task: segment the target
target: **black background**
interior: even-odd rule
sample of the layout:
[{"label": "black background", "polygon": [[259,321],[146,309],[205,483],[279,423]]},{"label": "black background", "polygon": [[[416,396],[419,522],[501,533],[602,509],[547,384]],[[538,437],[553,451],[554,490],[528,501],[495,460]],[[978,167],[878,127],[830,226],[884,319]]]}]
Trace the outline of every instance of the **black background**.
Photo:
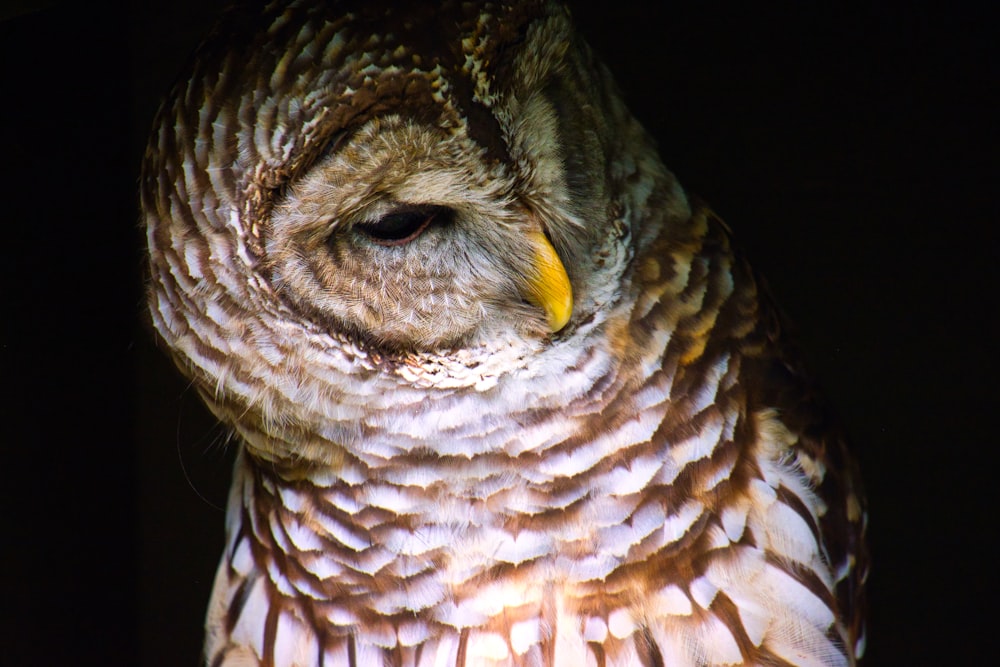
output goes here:
[{"label": "black background", "polygon": [[[997,536],[994,417],[997,409],[998,206],[996,202],[999,62],[992,17],[957,6],[810,3],[689,3],[650,8],[644,3],[621,1],[574,10],[581,28],[614,71],[632,109],[657,138],[664,160],[689,190],[708,200],[730,224],[796,324],[811,363],[856,442],[870,498],[874,571],[871,582],[869,665],[983,664],[995,660]],[[214,425],[150,337],[142,322],[141,243],[135,189],[141,149],[156,105],[221,4],[218,0],[68,3],[23,0],[4,4],[0,28],[0,141],[3,199],[0,205],[0,333],[2,517],[0,521],[0,665],[197,665],[203,614],[221,545],[228,464],[223,429]]]}]

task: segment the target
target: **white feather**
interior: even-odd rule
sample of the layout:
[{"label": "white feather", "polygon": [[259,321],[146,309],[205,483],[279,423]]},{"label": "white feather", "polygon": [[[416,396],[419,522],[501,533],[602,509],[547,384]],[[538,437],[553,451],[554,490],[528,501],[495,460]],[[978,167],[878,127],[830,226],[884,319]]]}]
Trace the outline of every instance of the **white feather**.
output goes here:
[{"label": "white feather", "polygon": [[623,639],[631,635],[636,629],[636,623],[630,611],[624,608],[613,610],[608,616],[608,629],[611,635],[619,639]]},{"label": "white feather", "polygon": [[270,606],[270,601],[266,589],[267,584],[264,577],[257,577],[251,584],[249,593],[230,635],[230,640],[235,644],[245,646],[253,650],[259,659],[263,656],[263,650],[264,630]]},{"label": "white feather", "polygon": [[515,654],[520,656],[527,652],[530,647],[541,642],[541,634],[540,619],[536,618],[529,619],[512,624],[510,632],[510,638],[511,646]]},{"label": "white feather", "polygon": [[690,582],[689,589],[692,599],[701,607],[707,610],[718,592],[718,588],[703,576],[697,578]]},{"label": "white feather", "polygon": [[659,591],[651,598],[650,607],[660,613],[675,616],[687,616],[691,615],[693,609],[690,598],[674,583],[665,587]]},{"label": "white feather", "polygon": [[282,612],[279,616],[276,630],[274,648],[274,667],[318,667],[319,643],[314,631],[306,626],[289,612]]}]

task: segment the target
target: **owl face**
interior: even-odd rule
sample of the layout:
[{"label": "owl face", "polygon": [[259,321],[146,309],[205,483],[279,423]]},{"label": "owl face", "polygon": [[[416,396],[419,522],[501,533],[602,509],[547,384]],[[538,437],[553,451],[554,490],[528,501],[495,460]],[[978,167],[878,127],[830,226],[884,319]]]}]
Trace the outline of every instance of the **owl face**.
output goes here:
[{"label": "owl face", "polygon": [[[504,5],[446,2],[437,8],[409,7],[404,13],[378,3],[322,3],[230,11],[194,62],[194,72],[161,110],[144,165],[143,201],[150,252],[150,304],[154,326],[216,414],[235,428],[252,450],[270,459],[328,454],[379,434],[393,440],[392,423],[419,423],[432,388],[480,393],[499,384],[496,412],[537,399],[529,387],[506,392],[503,377],[522,372],[534,381],[559,382],[585,345],[606,344],[598,334],[629,290],[628,261],[648,240],[643,231],[648,209],[684,216],[687,210],[642,130],[624,108],[608,75],[574,33],[565,7],[544,1]],[[384,403],[395,411],[391,418],[378,409]]]},{"label": "owl face", "polygon": [[[481,149],[466,136],[392,115],[369,121],[292,186],[272,213],[265,248],[269,278],[278,295],[315,321],[383,350],[436,350],[479,345],[496,336],[542,337],[563,327],[571,306],[571,289],[559,256],[548,241],[547,228],[579,224],[533,211],[508,171],[485,160]],[[546,297],[545,288],[557,293]],[[546,258],[553,266],[546,272]]]},{"label": "owl face", "polygon": [[[561,331],[571,319],[574,281],[580,298],[587,296],[594,242],[607,227],[610,203],[604,193],[604,150],[593,126],[561,122],[557,106],[567,104],[563,91],[578,88],[566,63],[583,53],[566,53],[572,45],[569,22],[561,9],[528,4],[520,16],[496,16],[486,4],[463,27],[473,34],[441,34],[430,50],[422,52],[413,36],[439,31],[437,19],[418,12],[394,34],[389,11],[384,13],[378,49],[370,53],[386,80],[365,76],[358,91],[338,102],[367,94],[388,96],[382,113],[362,113],[340,126],[304,160],[311,165],[286,183],[261,226],[266,277],[281,299],[313,321],[382,351],[428,351],[475,347],[498,337],[540,338]],[[508,53],[510,45],[472,42],[476,31],[513,19],[527,22],[522,27],[533,47]],[[275,106],[292,105],[284,90],[274,90]],[[367,24],[341,28],[348,41]],[[486,67],[506,70],[506,81]],[[356,63],[336,64],[350,73]]]},{"label": "owl face", "polygon": [[[232,44],[252,43],[250,63],[240,62],[231,47],[221,59],[205,48],[185,95],[177,95],[152,152],[160,159],[193,134],[201,137],[179,166],[188,181],[173,193],[169,182],[148,183],[147,210],[161,209],[152,224],[151,247],[161,246],[171,226],[190,234],[166,200],[185,196],[208,180],[219,198],[193,203],[192,220],[212,228],[215,242],[231,246],[209,259],[238,257],[252,285],[266,287],[284,319],[288,310],[319,327],[385,354],[476,348],[497,339],[530,341],[569,331],[607,301],[600,288],[618,279],[613,260],[628,229],[621,214],[628,203],[607,193],[629,173],[611,173],[608,168],[634,137],[613,135],[608,127],[631,128],[617,100],[604,89],[603,73],[573,33],[564,7],[531,1],[508,7],[471,3],[397,13],[376,3],[286,10],[266,32],[250,32],[238,8],[219,31],[232,34]],[[226,309],[249,307],[240,290],[229,290],[233,303]],[[147,164],[148,180],[167,165]]]}]

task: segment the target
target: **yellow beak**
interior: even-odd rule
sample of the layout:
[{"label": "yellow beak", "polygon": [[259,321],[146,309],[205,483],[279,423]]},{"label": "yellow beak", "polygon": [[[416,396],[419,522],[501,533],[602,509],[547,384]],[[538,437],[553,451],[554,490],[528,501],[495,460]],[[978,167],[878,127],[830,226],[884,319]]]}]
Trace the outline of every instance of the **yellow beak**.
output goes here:
[{"label": "yellow beak", "polygon": [[573,301],[572,288],[564,266],[548,238],[540,231],[531,231],[528,236],[534,250],[533,265],[536,274],[531,276],[528,283],[526,298],[532,303],[540,307],[545,311],[550,330],[554,333],[562,329],[572,316]]}]

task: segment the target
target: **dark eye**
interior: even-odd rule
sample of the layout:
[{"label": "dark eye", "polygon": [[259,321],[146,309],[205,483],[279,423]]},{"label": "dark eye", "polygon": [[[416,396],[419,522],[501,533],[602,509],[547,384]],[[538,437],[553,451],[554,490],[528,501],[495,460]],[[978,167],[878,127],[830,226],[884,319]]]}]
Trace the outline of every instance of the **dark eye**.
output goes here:
[{"label": "dark eye", "polygon": [[396,246],[405,244],[415,239],[426,230],[429,225],[436,220],[440,221],[449,212],[445,207],[433,206],[400,208],[388,213],[375,222],[355,224],[355,229],[377,244],[385,246]]}]

